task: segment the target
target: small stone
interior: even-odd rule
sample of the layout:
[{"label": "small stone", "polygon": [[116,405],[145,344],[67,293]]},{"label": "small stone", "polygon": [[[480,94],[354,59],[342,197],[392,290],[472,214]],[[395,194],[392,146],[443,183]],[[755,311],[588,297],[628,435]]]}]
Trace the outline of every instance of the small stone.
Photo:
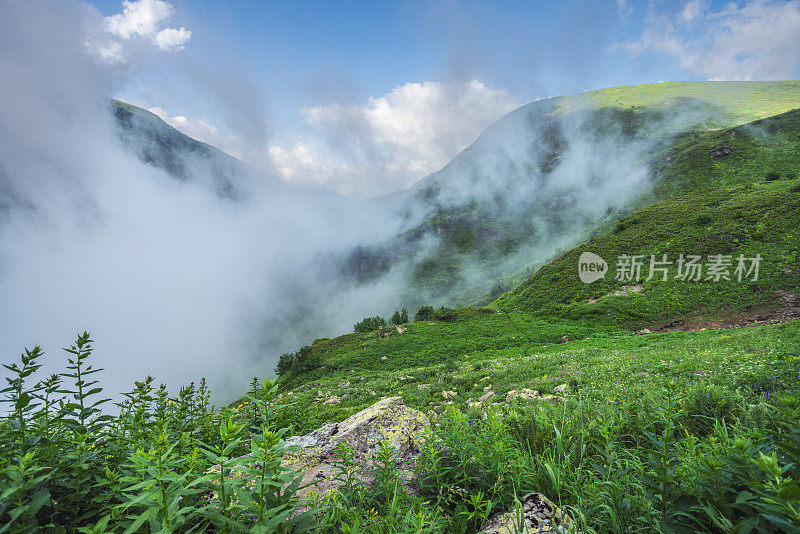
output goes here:
[{"label": "small stone", "polygon": [[[532,493],[524,496],[521,501],[521,506],[517,505],[509,512],[497,514],[491,518],[482,526],[481,531],[487,534],[506,534],[519,531],[517,527],[521,527],[522,532],[528,533],[532,532],[547,533],[560,533],[569,531],[574,524],[570,517],[565,514],[553,503],[540,493]],[[519,511],[523,516],[525,525],[515,525]]]},{"label": "small stone", "polygon": [[478,399],[482,403],[490,399],[496,395],[493,391],[488,391]]},{"label": "small stone", "polygon": [[553,393],[554,395],[559,394],[563,394],[569,386],[566,384],[562,384],[558,386],[557,386],[553,389]]}]

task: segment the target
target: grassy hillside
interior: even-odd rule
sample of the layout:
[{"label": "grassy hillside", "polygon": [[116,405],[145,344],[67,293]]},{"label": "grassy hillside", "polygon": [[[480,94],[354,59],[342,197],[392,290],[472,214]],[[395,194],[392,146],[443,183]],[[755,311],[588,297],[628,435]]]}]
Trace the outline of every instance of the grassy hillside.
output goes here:
[{"label": "grassy hillside", "polygon": [[707,81],[665,82],[605,88],[563,97],[556,97],[555,113],[567,113],[577,108],[585,107],[652,108],[666,108],[677,103],[702,102],[720,111],[715,117],[715,127],[726,127],[745,123],[775,115],[800,107],[800,81],[795,80],[782,81],[729,82]]},{"label": "grassy hillside", "polygon": [[[436,530],[458,532],[458,507],[468,495],[479,495],[496,509],[506,509],[516,496],[531,491],[543,492],[578,518],[583,532],[614,532],[663,530],[725,532],[718,524],[755,525],[763,532],[795,532],[797,527],[795,481],[786,478],[799,471],[791,459],[800,444],[796,439],[800,389],[800,328],[797,323],[719,330],[636,335],[597,331],[582,340],[544,341],[565,331],[524,313],[498,314],[463,309],[454,322],[412,322],[405,333],[379,339],[373,332],[317,342],[312,346],[321,368],[281,379],[282,397],[295,403],[296,431],[304,433],[329,421],[340,421],[384,397],[401,395],[406,403],[429,414],[441,453],[422,452],[417,469],[425,504],[414,504]],[[337,517],[372,532],[402,531],[410,525],[388,508],[371,508],[370,501],[356,501],[355,508],[340,508]],[[526,387],[547,394],[560,384],[568,385],[562,401],[506,399]],[[784,488],[781,494],[762,477],[772,461],[783,476],[773,482]],[[249,404],[238,403],[231,406],[245,418],[250,417]],[[489,391],[495,396],[476,408],[474,402]],[[744,488],[753,495],[749,501],[736,501]],[[676,513],[675,502],[680,500],[682,514]],[[474,522],[465,531],[475,532]]]},{"label": "grassy hillside", "polygon": [[[612,223],[633,210],[708,187],[751,183],[776,173],[783,179],[795,175],[800,139],[800,106],[800,81],[780,82],[676,82],[609,88],[535,102],[519,108],[488,128],[478,140],[440,171],[418,182],[404,195],[391,195],[392,204],[409,203],[408,212],[426,213],[422,223],[388,243],[355,253],[343,265],[342,272],[357,272],[356,280],[369,282],[381,276],[398,263],[412,261],[406,276],[410,288],[406,304],[411,308],[424,301],[448,305],[484,305],[525,279],[525,269],[537,268],[557,254],[588,238],[594,228]],[[627,174],[640,172],[639,167],[648,168],[643,191],[628,191],[608,203],[608,213],[586,210],[595,200],[588,186],[626,180]],[[573,182],[575,175],[598,173],[583,187],[571,191],[567,185],[554,196],[558,181]],[[592,145],[588,162],[575,162],[572,146]],[[606,164],[609,158],[626,162],[619,168]],[[637,161],[629,161],[631,149]],[[604,197],[601,185],[596,196]]]},{"label": "grassy hillside", "polygon": [[[798,314],[797,295],[800,284],[800,179],[763,181],[745,186],[712,188],[671,199],[638,211],[616,223],[609,233],[593,239],[558,257],[517,288],[501,297],[494,305],[499,308],[525,309],[540,317],[588,320],[593,323],[619,327],[656,329],[683,324],[702,324],[764,314],[780,317],[782,313]],[[729,270],[732,280],[707,280],[704,273],[698,282],[676,280],[677,264],[668,266],[668,280],[664,281],[661,271],[648,281],[651,255],[660,261],[665,253],[668,261],[676,262],[680,255],[729,255],[733,265]],[[584,251],[594,252],[609,262],[611,271],[605,279],[586,285],[578,278],[578,259]],[[642,255],[643,263],[640,291],[617,295],[613,292],[638,284],[636,280],[615,280],[615,265],[620,255]],[[746,276],[740,283],[734,275],[738,255],[753,258],[758,254],[762,257],[758,281]]]}]

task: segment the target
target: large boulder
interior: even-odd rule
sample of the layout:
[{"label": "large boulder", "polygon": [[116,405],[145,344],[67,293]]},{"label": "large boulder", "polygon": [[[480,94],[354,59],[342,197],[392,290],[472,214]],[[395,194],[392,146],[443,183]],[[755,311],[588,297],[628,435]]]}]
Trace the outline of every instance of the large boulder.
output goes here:
[{"label": "large boulder", "polygon": [[284,456],[284,464],[303,473],[303,483],[317,482],[303,493],[315,493],[322,498],[340,484],[332,479],[339,473],[332,463],[339,458],[335,451],[343,443],[347,444],[355,456],[354,463],[357,467],[356,477],[365,482],[371,482],[375,455],[382,441],[386,441],[396,450],[400,469],[410,469],[421,448],[426,428],[429,424],[427,416],[421,412],[405,405],[401,397],[390,397],[382,400],[337,424],[330,423],[309,434],[290,438],[285,442],[289,446],[296,446],[301,448]]},{"label": "large boulder", "polygon": [[[330,423],[306,435],[292,437],[286,440],[286,445],[300,448],[284,454],[283,465],[299,471],[303,474],[303,485],[314,482],[312,486],[300,490],[299,495],[303,499],[311,495],[325,497],[340,484],[333,478],[339,473],[333,464],[338,459],[337,448],[343,443],[347,444],[355,455],[356,477],[363,482],[372,482],[375,455],[381,442],[387,441],[397,452],[398,466],[408,476],[414,459],[421,449],[425,431],[429,423],[426,415],[405,405],[401,396],[384,399],[338,423]],[[242,463],[247,463],[247,457],[241,457]],[[219,472],[217,468],[212,468],[211,472]]]},{"label": "large boulder", "polygon": [[[481,532],[488,534],[514,534],[518,533],[531,534],[556,534],[567,533],[574,522],[553,503],[543,495],[539,493],[531,493],[524,496],[520,502],[516,504],[512,511],[496,515],[488,520],[482,527]],[[523,524],[519,524],[518,518],[521,512]]]}]

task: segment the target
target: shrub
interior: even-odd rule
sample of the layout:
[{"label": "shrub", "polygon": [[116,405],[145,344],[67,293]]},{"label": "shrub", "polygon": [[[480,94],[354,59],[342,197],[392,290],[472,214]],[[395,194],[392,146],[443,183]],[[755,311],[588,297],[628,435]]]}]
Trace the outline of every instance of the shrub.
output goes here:
[{"label": "shrub", "polygon": [[[33,383],[42,349],[26,350],[18,363],[3,366],[12,373],[1,393],[10,406],[0,418],[0,532],[221,532],[308,532],[314,510],[300,511],[296,494],[303,477],[283,464],[283,436],[291,429],[277,425],[282,411],[296,408],[279,402],[275,385],[267,381],[236,408],[214,412],[204,380],[196,390],[193,384],[182,388],[176,397],[170,397],[164,385],[154,389],[152,376],[136,383],[134,391],[123,394],[116,416],[101,411],[103,389],[95,378],[101,370],[90,364],[94,345],[88,333],[83,333],[69,349],[67,372]],[[250,451],[253,459],[248,465],[235,459]],[[216,465],[224,476],[208,474],[209,468]],[[248,477],[235,476],[244,470]],[[308,350],[298,351],[308,358]]]},{"label": "shrub", "polygon": [[414,321],[420,321],[429,320],[433,318],[434,312],[434,308],[431,306],[423,306],[418,309],[415,315]]},{"label": "shrub", "polygon": [[766,173],[765,178],[766,181],[775,181],[780,179],[780,175],[779,173],[774,171],[771,171]]},{"label": "shrub", "polygon": [[277,376],[282,376],[291,372],[305,372],[317,368],[321,366],[321,362],[318,355],[312,351],[312,347],[307,345],[302,347],[297,351],[293,353],[288,353],[282,354],[279,358],[275,368],[275,372]]},{"label": "shrub", "polygon": [[368,317],[359,322],[354,325],[354,332],[358,333],[362,333],[369,332],[380,329],[381,327],[385,327],[387,323],[385,319],[379,316],[373,317]]},{"label": "shrub", "polygon": [[304,372],[319,367],[321,363],[318,355],[313,353],[311,346],[305,345],[295,353],[295,359],[297,370],[300,372]]},{"label": "shrub", "polygon": [[294,353],[285,353],[279,356],[278,361],[274,370],[276,375],[280,377],[285,375],[289,373],[292,369],[295,362],[294,357]]}]

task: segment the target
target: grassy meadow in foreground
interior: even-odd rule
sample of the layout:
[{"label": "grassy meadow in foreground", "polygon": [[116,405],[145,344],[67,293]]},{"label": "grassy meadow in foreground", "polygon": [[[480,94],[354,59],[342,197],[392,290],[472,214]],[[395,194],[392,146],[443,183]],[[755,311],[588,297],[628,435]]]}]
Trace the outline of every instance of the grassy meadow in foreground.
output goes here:
[{"label": "grassy meadow in foreground", "polygon": [[[20,363],[8,366],[9,412],[0,424],[3,531],[134,532],[212,531],[475,532],[489,514],[510,508],[516,498],[530,491],[541,491],[570,512],[583,532],[796,531],[800,515],[797,459],[800,455],[800,329],[796,323],[713,331],[635,335],[604,332],[565,342],[533,340],[535,330],[522,316],[479,310],[460,310],[464,317],[407,323],[408,331],[382,339],[373,332],[339,338],[335,350],[323,340],[314,344],[315,357],[325,368],[296,375],[287,372],[278,384],[256,382],[248,396],[220,410],[211,409],[206,385],[185,387],[174,397],[148,379],[136,384],[114,416],[102,415],[102,392],[92,380],[103,375],[90,368],[92,343],[83,335],[71,349],[68,373],[42,379],[35,375],[41,350],[26,351]],[[279,463],[284,451],[280,438],[314,429],[327,420],[338,421],[388,395],[401,395],[408,405],[430,413],[432,428],[415,467],[417,492],[405,493],[390,450],[385,451],[383,476],[368,486],[353,482],[303,514],[294,494],[300,479]],[[532,388],[546,393],[559,384],[568,385],[562,402],[503,400],[510,389]],[[448,346],[447,331],[482,331],[484,346]],[[485,413],[464,403],[489,389],[499,402]],[[436,340],[440,351],[414,363],[413,347]],[[249,487],[238,477],[221,478],[207,472],[214,465],[227,474],[242,470],[257,483]],[[488,351],[491,324],[497,331],[497,348]],[[245,453],[254,453],[257,463],[235,460]],[[441,391],[456,392],[451,402],[444,401]],[[334,395],[341,399],[337,404],[323,404]],[[564,327],[553,327],[550,336],[561,334]]]}]

